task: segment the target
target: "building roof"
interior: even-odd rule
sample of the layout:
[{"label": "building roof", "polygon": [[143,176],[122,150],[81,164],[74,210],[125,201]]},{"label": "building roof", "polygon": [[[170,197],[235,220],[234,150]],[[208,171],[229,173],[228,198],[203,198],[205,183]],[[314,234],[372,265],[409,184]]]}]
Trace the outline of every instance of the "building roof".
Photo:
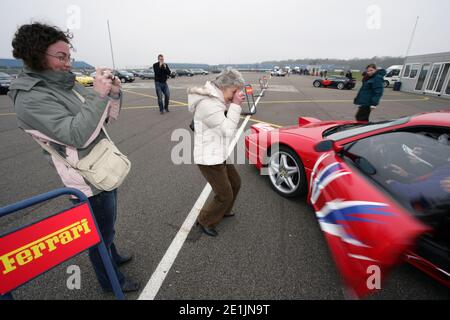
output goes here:
[{"label": "building roof", "polygon": [[406,57],[407,59],[416,58],[420,58],[437,57],[446,56],[450,56],[450,52],[441,52],[437,53],[424,54],[416,55],[411,55]]}]

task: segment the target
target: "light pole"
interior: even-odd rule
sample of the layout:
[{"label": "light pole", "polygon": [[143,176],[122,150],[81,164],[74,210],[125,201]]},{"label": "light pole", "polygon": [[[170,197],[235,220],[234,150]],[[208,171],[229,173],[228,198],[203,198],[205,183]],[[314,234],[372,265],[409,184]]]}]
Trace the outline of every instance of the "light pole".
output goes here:
[{"label": "light pole", "polygon": [[115,62],[113,48],[111,33],[110,28],[109,20],[107,20],[108,31],[109,35],[110,45],[112,60],[113,66],[114,71],[115,69]]},{"label": "light pole", "polygon": [[405,60],[408,57],[410,50],[412,46],[415,35],[419,20],[419,16],[417,16],[414,28],[413,29],[409,44],[405,55]]}]

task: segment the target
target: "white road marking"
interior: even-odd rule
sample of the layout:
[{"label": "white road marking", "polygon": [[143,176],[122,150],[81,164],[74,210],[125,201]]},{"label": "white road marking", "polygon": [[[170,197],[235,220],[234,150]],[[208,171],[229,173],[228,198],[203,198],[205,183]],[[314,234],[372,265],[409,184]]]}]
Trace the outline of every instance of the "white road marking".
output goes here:
[{"label": "white road marking", "polygon": [[197,219],[200,212],[208,198],[212,190],[210,185],[207,184],[176,236],[172,242],[166,253],[153,274],[151,278],[142,292],[139,297],[139,300],[154,300],[172,266]]},{"label": "white road marking", "polygon": [[[158,293],[164,281],[176,259],[197,219],[200,212],[212,191],[211,185],[207,184],[177,234],[153,274],[149,281],[139,296],[138,300],[154,300]],[[251,117],[249,114],[245,119],[241,126],[237,132],[235,137],[231,143],[228,150],[228,157],[231,155],[246,127]],[[258,105],[262,96],[259,96],[255,103],[255,107]]]}]

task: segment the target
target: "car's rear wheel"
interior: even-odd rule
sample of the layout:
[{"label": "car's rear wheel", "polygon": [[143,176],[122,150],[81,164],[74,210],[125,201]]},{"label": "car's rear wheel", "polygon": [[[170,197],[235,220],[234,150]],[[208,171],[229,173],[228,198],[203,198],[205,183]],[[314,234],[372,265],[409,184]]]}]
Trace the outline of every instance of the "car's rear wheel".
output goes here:
[{"label": "car's rear wheel", "polygon": [[306,194],[307,190],[307,182],[304,167],[298,155],[291,149],[284,146],[280,146],[279,150],[272,152],[268,164],[269,179],[272,187],[277,193],[287,198],[294,198]]},{"label": "car's rear wheel", "polygon": [[337,85],[337,89],[342,90],[345,88],[345,84],[343,83],[338,83]]},{"label": "car's rear wheel", "polygon": [[316,81],[315,80],[313,84],[314,86],[314,87],[318,88],[322,86],[321,82],[317,80]]},{"label": "car's rear wheel", "polygon": [[388,88],[390,84],[389,81],[384,81],[384,87],[387,88]]},{"label": "car's rear wheel", "polygon": [[121,83],[126,83],[126,79],[124,78],[122,78],[120,79]]}]

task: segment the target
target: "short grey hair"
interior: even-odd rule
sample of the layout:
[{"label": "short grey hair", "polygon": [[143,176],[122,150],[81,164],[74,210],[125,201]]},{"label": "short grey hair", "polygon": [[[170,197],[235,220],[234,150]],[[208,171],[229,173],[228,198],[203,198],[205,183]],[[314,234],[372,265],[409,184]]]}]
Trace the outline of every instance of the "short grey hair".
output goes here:
[{"label": "short grey hair", "polygon": [[226,69],[222,71],[212,83],[218,87],[220,89],[224,89],[233,87],[242,88],[245,86],[245,81],[241,73],[235,69],[231,68],[232,67],[227,67]]}]

